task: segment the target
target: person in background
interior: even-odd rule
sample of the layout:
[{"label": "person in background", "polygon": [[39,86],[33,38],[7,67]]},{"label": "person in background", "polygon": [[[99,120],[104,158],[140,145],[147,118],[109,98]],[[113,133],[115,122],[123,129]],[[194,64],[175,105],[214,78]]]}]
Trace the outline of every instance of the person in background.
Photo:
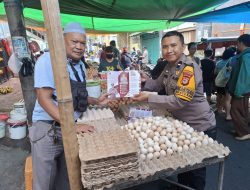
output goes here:
[{"label": "person in background", "polygon": [[106,45],[102,45],[102,48],[100,52],[99,60],[100,62],[105,59],[105,51]]},{"label": "person in background", "polygon": [[[217,95],[216,104],[217,102],[217,109],[218,113],[222,113],[223,112],[223,108],[225,108],[226,114],[226,119],[229,120],[231,119],[230,112],[230,107],[227,101],[227,105],[225,100],[230,101],[230,95],[228,94],[226,99],[226,87],[222,87],[214,86],[216,87]],[[235,54],[235,50],[232,48],[228,48],[223,52],[222,56],[222,60],[221,60],[216,63],[215,72],[214,70],[215,78],[224,66],[225,67],[231,60],[231,56],[232,58]]]},{"label": "person in background", "polygon": [[121,55],[121,65],[123,70],[127,69],[125,68],[130,68],[133,62],[132,56],[128,53],[128,51],[127,47],[124,47]]},{"label": "person in background", "polygon": [[[37,98],[32,117],[33,123],[29,130],[29,137],[31,144],[33,179],[33,190],[70,190],[64,152],[61,129],[60,124],[61,120],[58,105],[56,93],[56,89],[51,62],[50,54],[46,51],[38,60],[35,66],[34,81],[34,85],[36,92]],[[66,67],[69,74],[74,110],[74,119],[77,120],[87,108],[88,104],[97,105],[103,105],[108,103],[108,94],[103,95],[97,99],[89,97],[86,88],[85,67],[81,60],[82,56],[84,55],[86,44],[86,35],[85,31],[79,23],[68,23],[64,29],[64,37],[67,60]],[[66,126],[69,127],[75,127],[76,133],[81,134],[90,133],[94,132],[94,127],[86,124],[77,124],[76,122],[75,126]]]},{"label": "person in background", "polygon": [[142,58],[141,63],[142,61],[142,65],[144,65],[144,66],[149,63],[148,52],[147,47],[144,47],[143,49],[143,53],[141,57]]},{"label": "person in background", "polygon": [[122,70],[117,59],[114,58],[114,50],[112,46],[107,46],[105,49],[105,59],[101,60],[98,70],[98,72],[107,71],[115,71]]},{"label": "person in background", "polygon": [[242,34],[238,39],[237,48],[240,53],[236,56],[237,62],[233,68],[230,79],[229,84],[229,91],[232,96],[231,105],[231,115],[233,123],[235,128],[236,134],[236,140],[250,140],[249,114],[249,110],[248,105],[249,105],[250,85],[250,34]]},{"label": "person in background", "polygon": [[[183,35],[179,32],[175,31],[170,31],[163,36],[161,41],[162,53],[163,58],[168,62],[160,76],[155,80],[149,78],[142,74],[141,77],[141,81],[144,82],[143,90],[158,92],[162,89],[165,89],[166,95],[158,95],[142,92],[133,98],[134,101],[143,102],[148,102],[151,107],[158,108],[162,108],[167,110],[173,114],[174,118],[178,119],[187,123],[193,128],[198,131],[202,131],[212,138],[216,138],[216,123],[215,116],[203,94],[202,74],[199,66],[194,61],[189,59],[183,53],[185,48]],[[178,181],[182,184],[198,190],[204,190],[206,181],[206,168],[201,168],[199,169],[179,174],[178,177]]]},{"label": "person in background", "polygon": [[116,48],[116,43],[113,39],[111,42],[110,40],[110,46],[114,47],[113,48],[114,57],[113,55],[113,57],[118,60],[119,64],[120,63],[121,57],[120,51]]},{"label": "person in background", "polygon": [[131,54],[132,57],[136,56],[137,53],[135,48],[134,46],[132,51]]},{"label": "person in background", "polygon": [[188,45],[188,49],[189,53],[188,57],[189,57],[195,61],[199,66],[200,64],[200,59],[198,57],[194,56],[197,50],[197,44],[194,42],[190,42]]},{"label": "person in background", "polygon": [[208,49],[204,51],[205,58],[201,60],[201,66],[203,81],[204,93],[206,93],[207,100],[210,104],[211,102],[211,100],[212,90],[214,82],[214,75],[215,63],[211,58],[213,54],[213,50],[209,49]]}]

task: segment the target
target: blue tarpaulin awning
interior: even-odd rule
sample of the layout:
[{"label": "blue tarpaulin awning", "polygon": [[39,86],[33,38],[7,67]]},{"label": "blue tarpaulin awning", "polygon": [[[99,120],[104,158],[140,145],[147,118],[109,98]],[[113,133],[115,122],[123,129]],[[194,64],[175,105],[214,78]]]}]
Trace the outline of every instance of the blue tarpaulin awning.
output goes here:
[{"label": "blue tarpaulin awning", "polygon": [[172,19],[172,21],[191,22],[197,22],[204,23],[208,22],[217,23],[250,23],[250,1],[243,3],[225,8],[217,10],[194,16],[177,19]]}]

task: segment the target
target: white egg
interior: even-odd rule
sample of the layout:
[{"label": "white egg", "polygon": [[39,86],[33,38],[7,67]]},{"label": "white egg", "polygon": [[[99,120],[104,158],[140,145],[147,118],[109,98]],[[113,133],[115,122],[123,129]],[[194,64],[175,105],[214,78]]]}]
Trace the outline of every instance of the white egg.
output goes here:
[{"label": "white egg", "polygon": [[144,143],[144,140],[143,139],[139,137],[138,140],[139,143],[142,144]]},{"label": "white egg", "polygon": [[204,136],[205,135],[204,132],[199,132],[200,137],[201,136]]},{"label": "white egg", "polygon": [[173,151],[177,151],[178,146],[177,145],[176,143],[172,143],[172,149]]},{"label": "white egg", "polygon": [[181,133],[183,130],[180,126],[177,130],[177,132]]},{"label": "white egg", "polygon": [[161,136],[159,142],[159,144],[161,144],[165,143],[166,140],[165,137]]},{"label": "white egg", "polygon": [[142,154],[140,155],[140,159],[144,161],[146,159],[146,155]]},{"label": "white egg", "polygon": [[172,141],[170,142],[177,143],[178,139],[176,137],[172,137],[171,140]]},{"label": "white egg", "polygon": [[188,130],[188,133],[192,134],[194,131],[194,129],[190,127]]},{"label": "white egg", "polygon": [[203,144],[199,141],[198,141],[195,143],[197,147],[199,147]]},{"label": "white egg", "polygon": [[181,153],[183,149],[180,145],[179,147],[178,145],[177,152]]},{"label": "white egg", "polygon": [[189,146],[185,144],[183,146],[183,150],[186,150],[186,152],[189,148]]},{"label": "white egg", "polygon": [[154,149],[157,153],[158,152],[161,150],[159,146],[160,145],[154,145]]},{"label": "white egg", "polygon": [[185,136],[183,135],[181,135],[177,138],[180,140],[185,140]]},{"label": "white egg", "polygon": [[141,132],[141,127],[139,126],[137,126],[136,129],[137,132]]},{"label": "white egg", "polygon": [[150,153],[153,153],[154,151],[153,147],[148,147],[148,150],[146,150]]},{"label": "white egg", "polygon": [[190,134],[186,134],[186,139],[191,139],[191,135]]},{"label": "white egg", "polygon": [[152,125],[151,129],[154,131],[158,128],[157,127],[156,125]]},{"label": "white egg", "polygon": [[166,136],[167,133],[165,129],[161,131],[160,134],[162,136]]},{"label": "white egg", "polygon": [[170,141],[166,141],[165,143],[168,148],[172,148],[172,143]]},{"label": "white egg", "polygon": [[167,152],[168,155],[172,155],[173,154],[173,150],[169,148],[168,147]]},{"label": "white egg", "polygon": [[195,144],[192,143],[189,145],[190,149],[194,149],[195,148]]},{"label": "white egg", "polygon": [[215,141],[211,138],[208,139],[209,143],[213,143]]},{"label": "white egg", "polygon": [[134,135],[138,133],[137,132],[136,130],[132,130],[132,134]]},{"label": "white egg", "polygon": [[159,137],[158,136],[154,136],[153,139],[156,143],[157,142],[159,141]]},{"label": "white egg", "polygon": [[208,141],[205,137],[202,142],[202,144],[206,146],[207,144],[208,146]]},{"label": "white egg", "polygon": [[140,135],[142,139],[146,139],[147,138],[147,134],[143,132],[141,132]]},{"label": "white egg", "polygon": [[154,135],[160,137],[160,133],[157,131],[153,133],[156,134]]},{"label": "white egg", "polygon": [[151,160],[153,158],[153,154],[152,153],[148,153],[150,154],[147,154],[147,159]]},{"label": "white egg", "polygon": [[172,138],[172,134],[171,133],[167,133],[167,136],[170,140]]},{"label": "white egg", "polygon": [[137,139],[141,136],[137,133],[134,135],[136,139]]},{"label": "white egg", "polygon": [[155,158],[159,158],[160,156],[160,152],[154,152],[154,156]]},{"label": "white egg", "polygon": [[190,141],[192,142],[190,143],[196,143],[197,139],[196,137],[192,137]]},{"label": "white egg", "polygon": [[147,140],[147,144],[150,146],[154,146],[154,142],[151,138],[150,140]]},{"label": "white egg", "polygon": [[160,153],[161,158],[162,157],[166,156],[166,151],[165,150],[161,150]]},{"label": "white egg", "polygon": [[140,150],[142,154],[147,154],[148,152],[149,151],[145,148],[143,148],[141,149]]}]

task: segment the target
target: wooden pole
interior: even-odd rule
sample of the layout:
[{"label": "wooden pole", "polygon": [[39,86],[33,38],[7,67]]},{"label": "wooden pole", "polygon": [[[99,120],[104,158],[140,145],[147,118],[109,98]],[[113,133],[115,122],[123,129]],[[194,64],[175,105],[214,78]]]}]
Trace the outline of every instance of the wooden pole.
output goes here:
[{"label": "wooden pole", "polygon": [[[15,53],[20,61],[21,61],[22,58],[27,57],[31,57],[31,52],[29,51],[27,38],[23,15],[23,9],[21,0],[4,0],[4,5],[8,21],[9,28],[10,30],[13,48],[14,53]],[[20,73],[19,78],[25,103],[25,105],[27,113],[28,124],[31,125],[32,123],[32,113],[35,105],[36,97],[34,87],[34,75],[30,76],[23,77]],[[22,48],[20,48],[20,41],[23,43]],[[19,43],[15,43],[18,41],[19,39]]]},{"label": "wooden pole", "polygon": [[65,46],[64,41],[61,24],[59,4],[58,5],[58,0],[41,0],[41,3],[45,21],[45,25],[47,32],[48,41],[50,52],[53,71],[56,87],[57,97],[59,108],[61,129],[62,131],[63,143],[67,166],[70,185],[71,190],[78,190],[82,189],[81,180],[80,169],[79,152],[77,138],[74,126],[72,95],[71,93],[70,82],[67,70],[66,69],[66,63],[67,63]]}]

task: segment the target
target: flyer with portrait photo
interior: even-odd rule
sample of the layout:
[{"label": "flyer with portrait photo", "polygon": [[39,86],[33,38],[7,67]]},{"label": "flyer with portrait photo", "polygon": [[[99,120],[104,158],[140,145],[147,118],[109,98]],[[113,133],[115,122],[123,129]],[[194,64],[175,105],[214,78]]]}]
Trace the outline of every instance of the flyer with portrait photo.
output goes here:
[{"label": "flyer with portrait photo", "polygon": [[107,73],[107,92],[110,93],[110,98],[128,97],[132,97],[140,92],[141,88],[141,83],[140,74],[139,72],[135,70],[130,70],[132,71],[111,71]]}]

